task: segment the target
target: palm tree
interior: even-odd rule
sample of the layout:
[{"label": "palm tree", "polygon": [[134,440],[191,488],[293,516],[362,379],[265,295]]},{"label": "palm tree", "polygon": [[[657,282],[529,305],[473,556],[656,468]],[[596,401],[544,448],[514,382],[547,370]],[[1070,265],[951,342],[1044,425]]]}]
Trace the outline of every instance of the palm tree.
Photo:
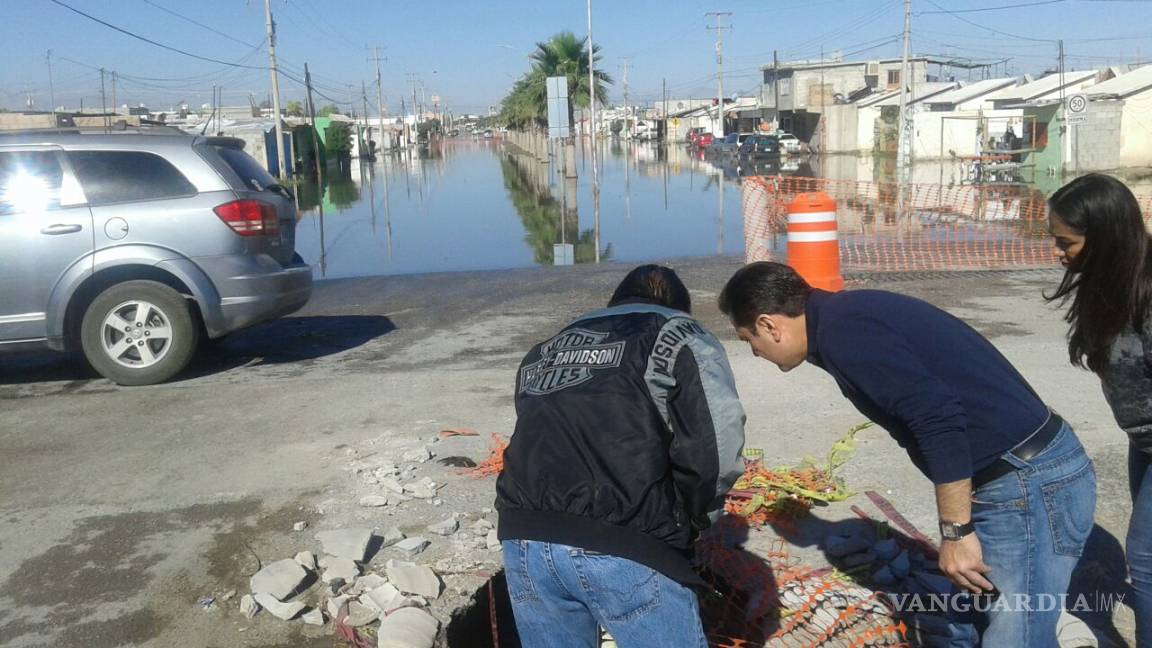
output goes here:
[{"label": "palm tree", "polygon": [[[545,42],[538,42],[535,50],[530,56],[533,68],[519,80],[502,103],[502,115],[509,126],[518,127],[546,124],[547,116],[546,77],[563,76],[567,78],[569,97],[569,126],[574,125],[574,111],[576,107],[585,108],[589,106],[590,88],[587,38],[578,38],[568,30],[557,34]],[[597,69],[595,73],[596,80],[595,97],[600,102],[607,102],[607,85],[614,82],[607,73]],[[600,61],[599,47],[593,47],[593,61]]]}]

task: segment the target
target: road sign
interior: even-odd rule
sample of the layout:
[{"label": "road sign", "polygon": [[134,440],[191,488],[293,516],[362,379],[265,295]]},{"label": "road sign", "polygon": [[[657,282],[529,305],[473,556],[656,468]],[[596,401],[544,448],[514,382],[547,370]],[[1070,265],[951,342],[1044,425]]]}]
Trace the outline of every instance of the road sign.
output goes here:
[{"label": "road sign", "polygon": [[568,84],[566,75],[565,76],[547,77],[546,81],[548,116],[548,132],[550,138],[565,138],[569,136]]},{"label": "road sign", "polygon": [[1089,102],[1087,96],[1083,94],[1075,94],[1067,97],[1065,107],[1067,112],[1073,115],[1078,115],[1085,114],[1087,111]]},{"label": "road sign", "polygon": [[1087,115],[1081,114],[1068,114],[1065,119],[1065,123],[1068,125],[1077,125],[1086,123],[1088,120]]}]

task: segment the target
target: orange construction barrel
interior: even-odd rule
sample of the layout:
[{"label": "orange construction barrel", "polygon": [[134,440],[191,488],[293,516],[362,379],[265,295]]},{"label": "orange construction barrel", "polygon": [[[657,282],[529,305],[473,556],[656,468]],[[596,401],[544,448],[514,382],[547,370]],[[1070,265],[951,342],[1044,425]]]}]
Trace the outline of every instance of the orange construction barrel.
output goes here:
[{"label": "orange construction barrel", "polygon": [[844,288],[844,281],[841,275],[836,216],[836,202],[824,192],[800,193],[788,204],[788,240],[787,255],[788,263],[813,287],[830,291],[838,291]]}]

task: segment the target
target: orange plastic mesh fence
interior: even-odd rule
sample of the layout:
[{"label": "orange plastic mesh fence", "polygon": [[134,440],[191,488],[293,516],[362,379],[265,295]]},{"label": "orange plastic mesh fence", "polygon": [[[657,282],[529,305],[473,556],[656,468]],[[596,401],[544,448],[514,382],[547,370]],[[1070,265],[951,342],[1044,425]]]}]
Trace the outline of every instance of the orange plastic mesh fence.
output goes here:
[{"label": "orange plastic mesh fence", "polygon": [[[1009,186],[910,184],[901,197],[897,184],[889,183],[786,176],[745,177],[742,198],[747,261],[786,260],[788,205],[798,193],[824,191],[837,201],[837,219],[842,269],[849,271],[960,270],[1040,267],[1053,266],[1055,260],[1047,229],[1047,208],[1044,194],[1032,188]],[[1152,196],[1140,196],[1140,202],[1147,219],[1152,212]]]}]

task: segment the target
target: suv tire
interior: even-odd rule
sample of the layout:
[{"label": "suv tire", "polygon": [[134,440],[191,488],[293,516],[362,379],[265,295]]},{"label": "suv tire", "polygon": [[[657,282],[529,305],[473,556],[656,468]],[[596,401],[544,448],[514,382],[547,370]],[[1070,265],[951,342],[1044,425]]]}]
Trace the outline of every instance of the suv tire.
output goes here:
[{"label": "suv tire", "polygon": [[187,302],[181,294],[166,285],[155,281],[137,280],[114,285],[103,291],[91,302],[83,316],[80,333],[82,349],[89,364],[101,375],[121,385],[130,386],[155,384],[168,380],[184,369],[195,354],[200,335]]}]

